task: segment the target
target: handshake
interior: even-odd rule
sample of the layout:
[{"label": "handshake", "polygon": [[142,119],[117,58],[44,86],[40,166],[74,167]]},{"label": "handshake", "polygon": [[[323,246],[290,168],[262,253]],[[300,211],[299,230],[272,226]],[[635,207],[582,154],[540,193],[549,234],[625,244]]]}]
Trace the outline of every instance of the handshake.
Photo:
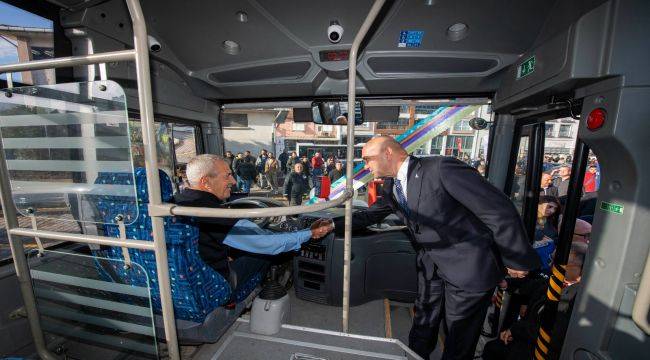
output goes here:
[{"label": "handshake", "polygon": [[311,226],[311,237],[314,239],[319,239],[323,237],[333,230],[334,230],[334,222],[330,219],[317,219]]}]

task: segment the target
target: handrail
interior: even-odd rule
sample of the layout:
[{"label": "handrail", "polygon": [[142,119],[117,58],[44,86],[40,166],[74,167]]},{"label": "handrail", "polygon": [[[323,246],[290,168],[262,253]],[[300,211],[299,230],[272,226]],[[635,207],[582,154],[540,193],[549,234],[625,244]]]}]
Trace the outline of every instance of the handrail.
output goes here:
[{"label": "handrail", "polygon": [[[134,42],[138,97],[142,130],[149,201],[151,205],[159,205],[162,201],[158,168],[155,127],[151,85],[149,55],[148,38],[145,19],[140,5],[139,0],[126,0],[133,27],[133,38]],[[157,275],[160,292],[161,310],[163,317],[163,325],[168,348],[168,356],[173,360],[180,359],[180,352],[177,335],[176,324],[171,293],[171,288],[163,219],[152,215],[151,220]]]},{"label": "handrail", "polygon": [[650,335],[650,323],[648,320],[648,314],[650,311],[650,253],[646,258],[646,262],[634,303],[632,313],[632,318],[636,325],[643,330],[646,334]]},{"label": "handrail", "polygon": [[183,206],[178,206],[174,204],[166,203],[154,205],[149,204],[149,214],[152,216],[189,216],[215,218],[254,218],[271,217],[293,215],[319,211],[343,204],[347,200],[352,198],[353,192],[347,189],[343,195],[334,200],[309,205],[263,208],[228,209],[222,208],[191,207]]},{"label": "handrail", "polygon": [[[355,125],[354,116],[356,89],[356,66],[359,48],[368,31],[379,13],[386,0],[375,0],[372,6],[354,39],[349,54],[348,85],[348,110],[347,133],[346,174],[346,188],[350,192],[353,186],[354,135],[354,127]],[[345,207],[344,257],[343,280],[343,297],[342,322],[343,332],[348,332],[350,275],[351,249],[352,227],[352,199],[347,199]]]},{"label": "handrail", "polygon": [[110,237],[67,233],[39,230],[35,230],[24,228],[13,228],[8,231],[10,234],[20,236],[45,238],[48,239],[62,241],[71,241],[92,244],[139,249],[146,250],[154,250],[153,242],[149,241],[139,240],[124,239]]},{"label": "handrail", "polygon": [[57,68],[96,64],[108,62],[132,61],[136,58],[135,50],[121,50],[123,51],[118,51],[76,56],[39,60],[21,63],[2,65],[0,65],[0,74],[4,73]]}]

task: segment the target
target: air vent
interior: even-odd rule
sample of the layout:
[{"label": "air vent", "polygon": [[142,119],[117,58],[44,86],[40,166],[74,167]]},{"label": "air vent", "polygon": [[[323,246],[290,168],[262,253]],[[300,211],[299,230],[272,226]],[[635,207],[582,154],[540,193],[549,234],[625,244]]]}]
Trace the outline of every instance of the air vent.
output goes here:
[{"label": "air vent", "polygon": [[300,61],[287,63],[273,64],[242,68],[212,73],[209,76],[210,80],[222,83],[234,83],[245,82],[293,80],[299,79],[305,76],[311,66],[310,61]]},{"label": "air vent", "polygon": [[418,56],[416,57],[393,56],[389,57],[373,57],[368,60],[368,65],[376,75],[403,74],[449,74],[480,73],[485,72],[493,68],[498,65],[497,61],[493,59],[459,58],[455,57],[428,57]]}]

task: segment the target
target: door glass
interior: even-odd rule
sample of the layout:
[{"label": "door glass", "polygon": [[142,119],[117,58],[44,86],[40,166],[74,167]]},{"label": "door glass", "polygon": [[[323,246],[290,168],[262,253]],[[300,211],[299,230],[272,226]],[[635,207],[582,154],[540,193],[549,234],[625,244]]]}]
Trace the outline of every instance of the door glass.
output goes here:
[{"label": "door glass", "polygon": [[510,197],[521,216],[523,213],[523,206],[525,195],[525,182],[527,170],[527,165],[529,142],[529,136],[525,135],[520,138],[519,148],[517,150],[516,160],[513,177]]},{"label": "door glass", "polygon": [[[572,175],[573,156],[576,144],[579,121],[569,117],[556,119],[547,121],[545,125],[546,129],[545,135],[543,172],[540,196],[546,195],[557,198],[559,204],[558,215],[566,203],[569,182]],[[600,166],[595,155],[590,151],[581,193],[578,218],[592,222],[600,181]],[[549,199],[544,196],[540,203]],[[553,220],[553,224],[557,228],[557,221]],[[541,218],[538,223],[543,222]]]}]

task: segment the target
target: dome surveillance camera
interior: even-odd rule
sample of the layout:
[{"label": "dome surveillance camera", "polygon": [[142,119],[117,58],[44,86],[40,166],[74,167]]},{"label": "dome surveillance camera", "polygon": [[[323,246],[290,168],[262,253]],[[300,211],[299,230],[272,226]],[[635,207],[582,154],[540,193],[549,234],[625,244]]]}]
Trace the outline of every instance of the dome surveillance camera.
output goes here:
[{"label": "dome surveillance camera", "polygon": [[152,36],[150,35],[148,35],[148,44],[151,52],[158,52],[161,50],[162,46],[159,41]]},{"label": "dome surveillance camera", "polygon": [[341,39],[344,32],[344,31],[343,27],[338,23],[339,22],[333,21],[328,28],[327,31],[328,38],[331,43],[336,43],[340,42]]}]

